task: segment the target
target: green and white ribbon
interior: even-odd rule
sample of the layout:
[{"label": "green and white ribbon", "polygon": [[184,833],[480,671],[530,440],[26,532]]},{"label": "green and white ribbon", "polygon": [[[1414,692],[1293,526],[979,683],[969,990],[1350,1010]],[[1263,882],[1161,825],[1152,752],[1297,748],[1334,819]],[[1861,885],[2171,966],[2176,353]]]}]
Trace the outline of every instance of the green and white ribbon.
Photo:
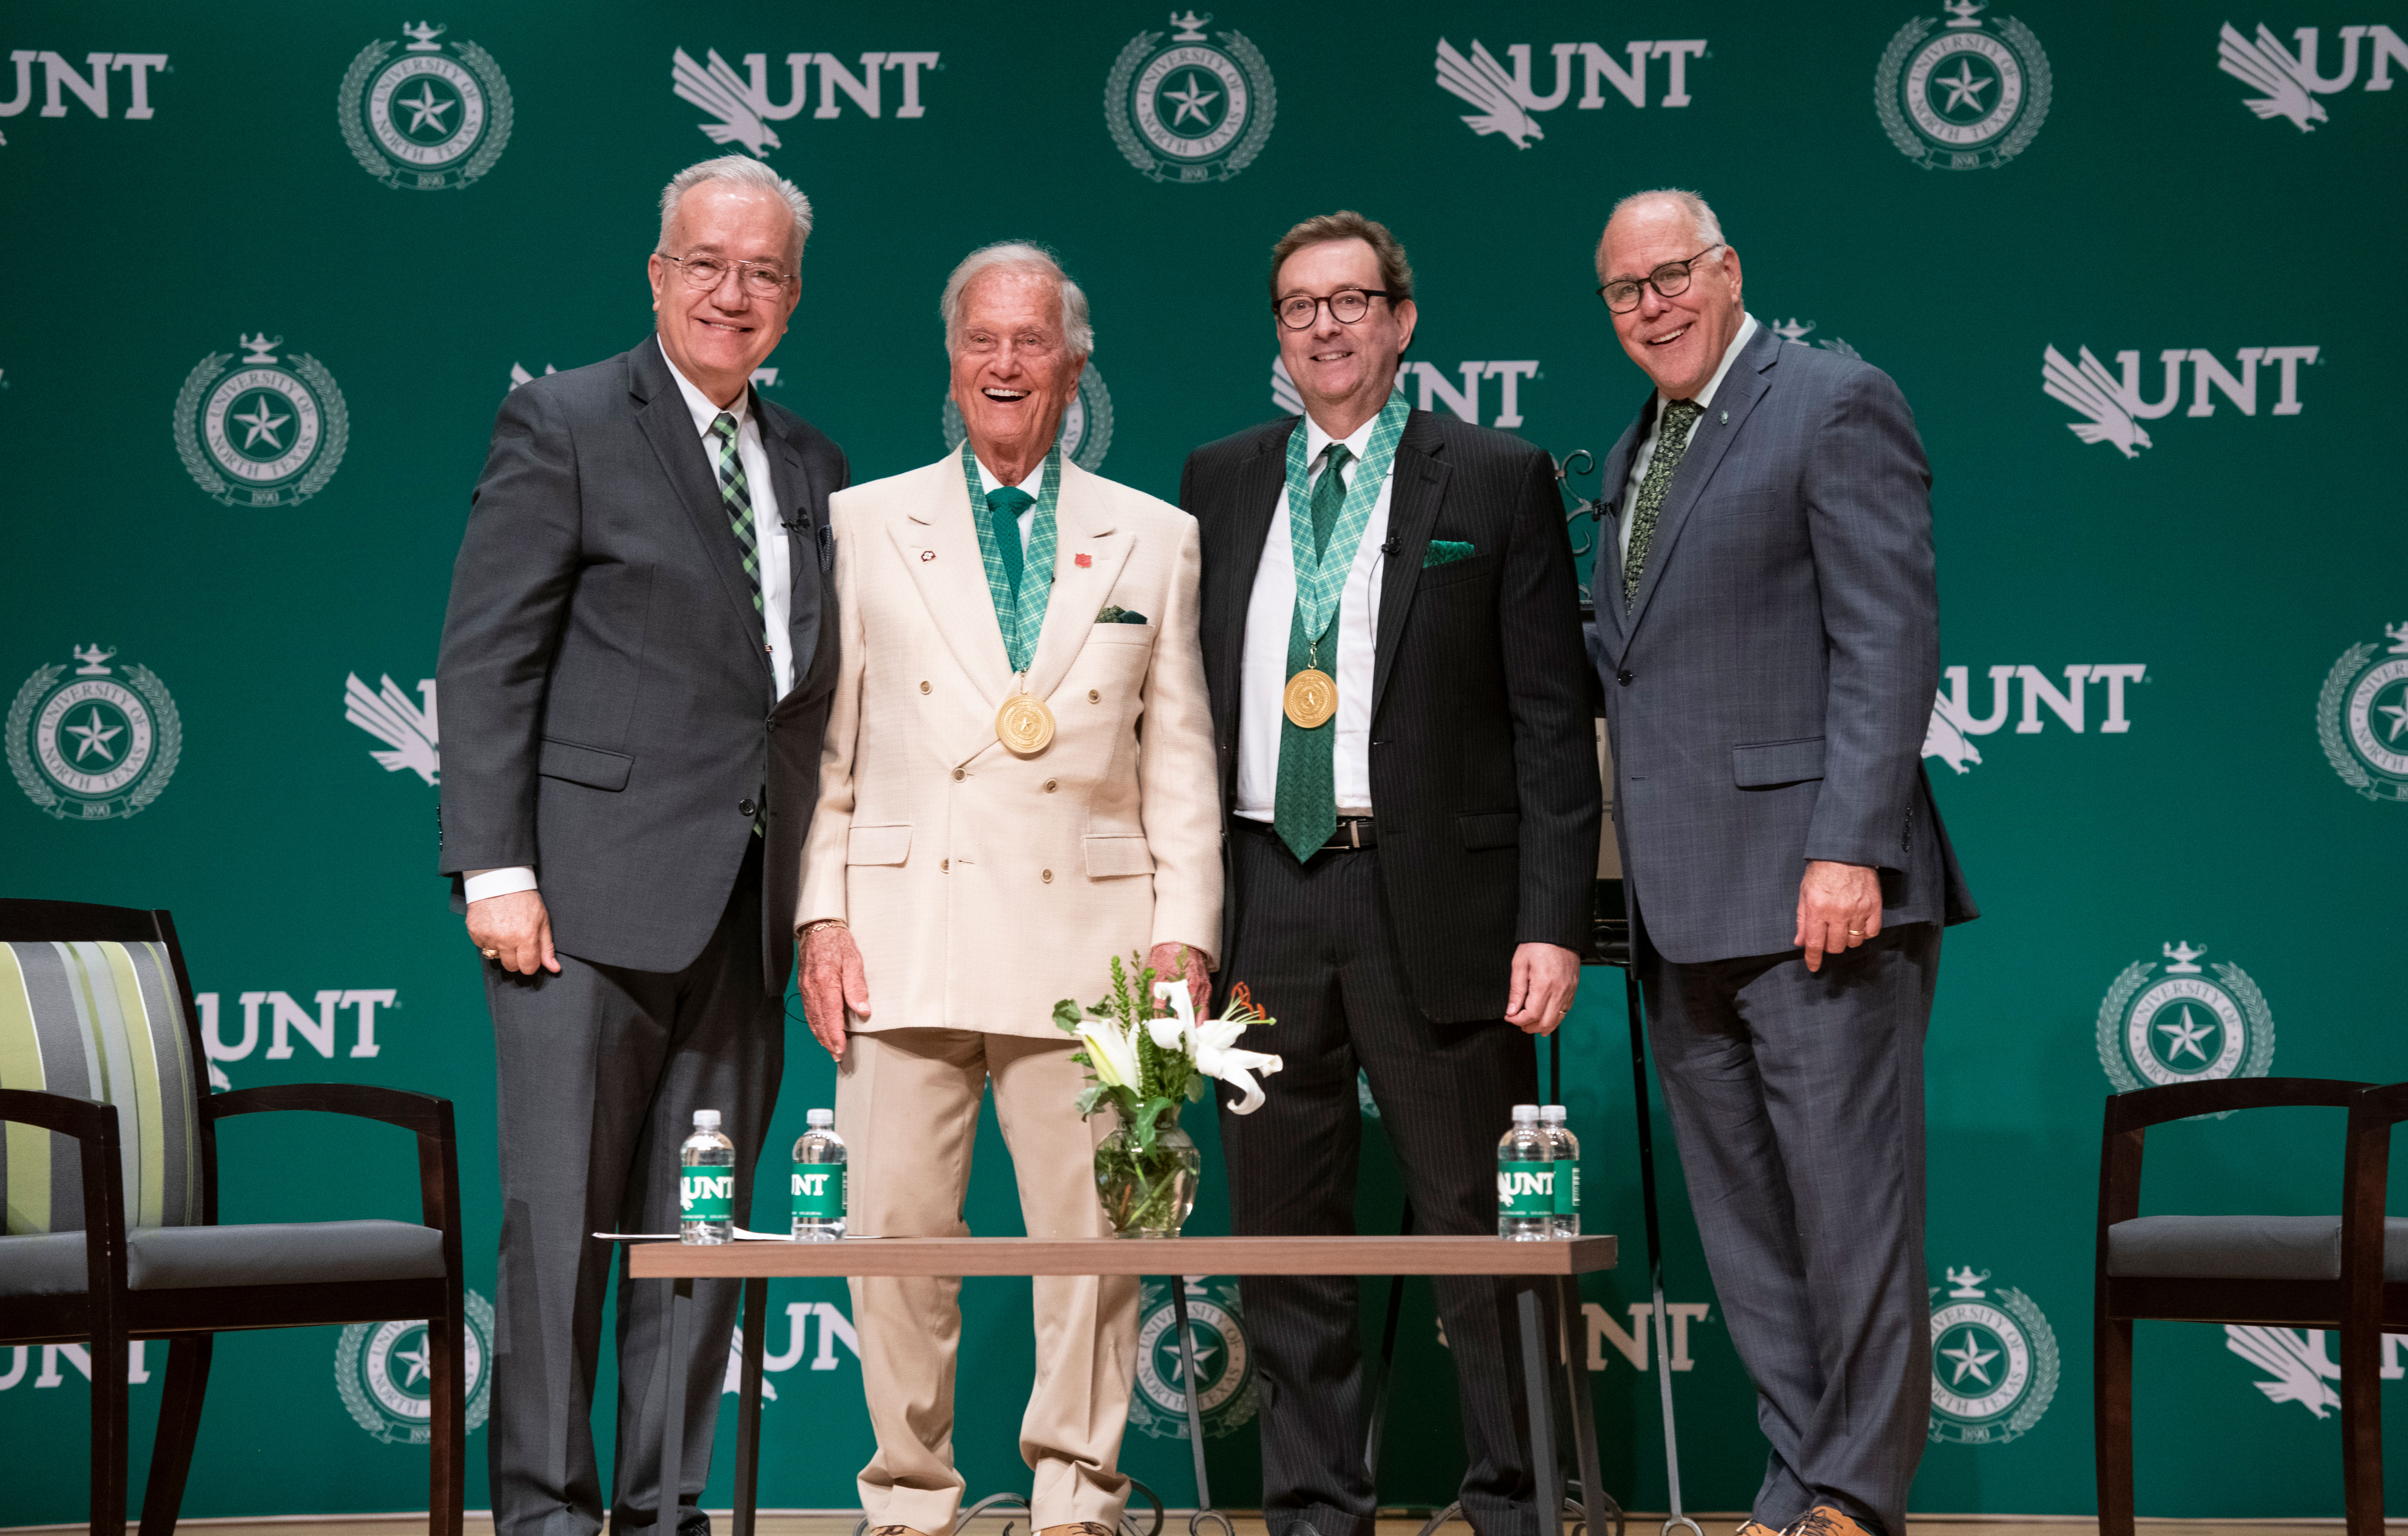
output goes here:
[{"label": "green and white ribbon", "polygon": [[1325,633],[1335,612],[1380,489],[1387,478],[1410,409],[1402,392],[1394,393],[1374,422],[1371,434],[1326,547],[1316,552],[1308,473],[1307,427],[1300,421],[1288,441],[1286,481],[1296,581],[1297,618],[1306,636],[1317,638]]},{"label": "green and white ribbon", "polygon": [[977,458],[967,438],[960,450],[971,517],[978,532],[987,581],[1011,670],[1017,675],[1027,671],[1045,620],[1056,557],[1056,509],[1062,475],[1059,440],[1043,462],[1041,481],[1016,600],[991,520],[986,516],[982,480]]}]

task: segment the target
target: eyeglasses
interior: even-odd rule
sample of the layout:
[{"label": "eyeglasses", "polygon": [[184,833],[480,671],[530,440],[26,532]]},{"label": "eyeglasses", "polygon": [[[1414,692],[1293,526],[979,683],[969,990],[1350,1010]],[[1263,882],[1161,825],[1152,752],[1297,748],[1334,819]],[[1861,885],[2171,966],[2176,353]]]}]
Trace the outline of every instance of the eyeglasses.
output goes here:
[{"label": "eyeglasses", "polygon": [[677,266],[690,287],[701,291],[716,291],[732,269],[739,274],[739,282],[745,294],[766,298],[780,294],[792,280],[789,274],[769,264],[738,261],[709,255],[680,257],[662,254],[662,259]]},{"label": "eyeglasses", "polygon": [[1384,291],[1349,288],[1323,298],[1298,293],[1274,301],[1273,309],[1281,323],[1288,329],[1305,330],[1314,323],[1321,307],[1326,304],[1334,319],[1344,324],[1353,324],[1364,319],[1372,298],[1389,299],[1390,295]]},{"label": "eyeglasses", "polygon": [[1687,258],[1657,266],[1643,280],[1616,278],[1595,290],[1613,313],[1627,313],[1640,304],[1642,282],[1666,299],[1675,297],[1685,292],[1692,282],[1692,267],[1704,257],[1724,248],[1718,242]]}]

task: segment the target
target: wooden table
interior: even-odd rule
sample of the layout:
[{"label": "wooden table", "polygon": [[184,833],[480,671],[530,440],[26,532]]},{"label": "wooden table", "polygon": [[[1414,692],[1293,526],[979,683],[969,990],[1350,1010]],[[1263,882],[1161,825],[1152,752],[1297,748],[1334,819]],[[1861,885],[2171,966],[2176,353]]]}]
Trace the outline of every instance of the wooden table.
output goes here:
[{"label": "wooden table", "polygon": [[[753,1536],[767,1283],[773,1277],[1027,1276],[1045,1275],[1490,1275],[1514,1281],[1540,1531],[1559,1530],[1564,1500],[1541,1294],[1552,1294],[1584,1509],[1597,1507],[1602,1492],[1575,1276],[1614,1267],[1618,1242],[1612,1235],[1547,1242],[1512,1242],[1487,1236],[1408,1235],[1322,1237],[1185,1237],[1175,1239],[909,1238],[701,1245],[656,1241],[631,1245],[628,1272],[636,1279],[671,1282],[660,1487],[673,1502],[683,1451],[684,1346],[695,1279],[741,1279],[742,1345],[733,1536]],[[1199,1513],[1227,1522],[1211,1510],[1183,1285],[1173,1284]]]}]

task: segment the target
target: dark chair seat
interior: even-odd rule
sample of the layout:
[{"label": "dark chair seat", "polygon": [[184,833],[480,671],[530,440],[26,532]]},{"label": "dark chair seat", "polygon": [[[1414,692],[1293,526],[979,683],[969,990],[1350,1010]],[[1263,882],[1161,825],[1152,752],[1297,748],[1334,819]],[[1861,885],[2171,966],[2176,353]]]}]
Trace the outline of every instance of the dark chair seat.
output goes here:
[{"label": "dark chair seat", "polygon": [[[2107,1274],[2114,1278],[2313,1280],[2338,1280],[2341,1276],[2341,1217],[2336,1216],[2209,1215],[2167,1214],[2134,1218],[2112,1224],[2107,1232]],[[2386,1282],[2408,1282],[2408,1219],[2391,1218],[2385,1221],[2384,1270]]]},{"label": "dark chair seat", "polygon": [[[375,1219],[325,1222],[141,1227],[127,1234],[127,1279],[130,1291],[436,1278],[446,1274],[440,1229],[405,1222]],[[0,1296],[80,1294],[89,1283],[85,1236],[79,1230],[0,1238]]]}]

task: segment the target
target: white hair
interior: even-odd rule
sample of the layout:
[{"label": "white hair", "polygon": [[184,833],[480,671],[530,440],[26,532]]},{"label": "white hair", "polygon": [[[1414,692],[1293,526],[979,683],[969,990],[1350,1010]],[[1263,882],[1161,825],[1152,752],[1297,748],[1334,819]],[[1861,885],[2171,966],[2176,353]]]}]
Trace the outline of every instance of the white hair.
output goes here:
[{"label": "white hair", "polygon": [[792,259],[798,261],[812,226],[812,211],[807,196],[796,185],[762,163],[744,155],[731,154],[700,162],[678,173],[666,186],[660,198],[661,223],[656,253],[668,256],[671,229],[683,196],[694,188],[709,183],[721,182],[771,192],[782,199],[793,215]]},{"label": "white hair", "polygon": [[[1623,197],[1613,205],[1607,222],[1608,227],[1627,210],[1644,203],[1670,202],[1689,215],[1695,237],[1700,244],[1722,248],[1725,242],[1719,221],[1711,208],[1698,194],[1685,189],[1667,187],[1641,191]],[[1603,246],[1600,240],[1598,258],[1602,277]],[[1711,259],[1718,262],[1721,258],[1718,251]]]},{"label": "white hair", "polygon": [[939,303],[948,356],[958,351],[961,327],[961,297],[970,281],[982,273],[997,269],[1027,272],[1050,277],[1058,282],[1065,341],[1070,352],[1082,359],[1093,354],[1094,336],[1086,296],[1050,251],[1029,242],[1007,241],[987,245],[972,251],[958,264],[947,280]]}]

